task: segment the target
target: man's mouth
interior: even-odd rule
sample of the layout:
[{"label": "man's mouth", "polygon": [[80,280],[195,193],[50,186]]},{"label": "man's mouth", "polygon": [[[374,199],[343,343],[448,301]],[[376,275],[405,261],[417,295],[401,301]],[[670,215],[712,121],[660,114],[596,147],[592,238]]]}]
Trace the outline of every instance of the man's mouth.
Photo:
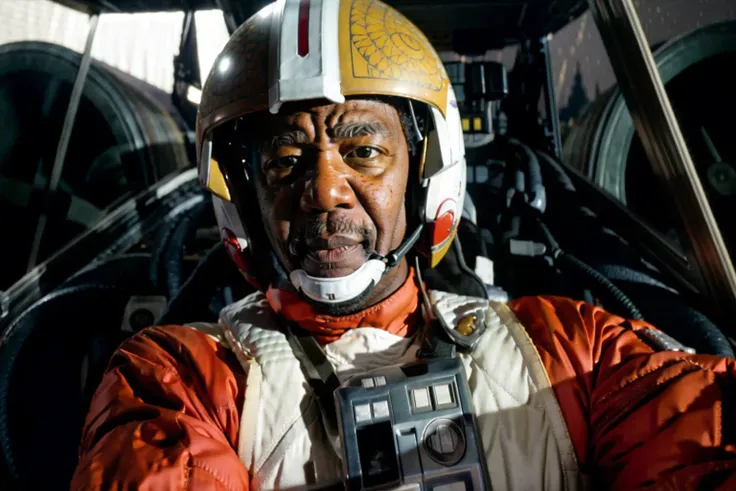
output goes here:
[{"label": "man's mouth", "polygon": [[324,263],[336,263],[358,249],[363,247],[359,244],[349,246],[342,246],[332,249],[321,249],[311,250],[308,252],[308,256],[312,256],[312,259]]},{"label": "man's mouth", "polygon": [[301,262],[304,269],[310,274],[320,276],[335,277],[344,276],[353,272],[363,265],[367,257],[365,244],[360,240],[344,236],[337,235],[325,238],[307,240],[305,254]]}]

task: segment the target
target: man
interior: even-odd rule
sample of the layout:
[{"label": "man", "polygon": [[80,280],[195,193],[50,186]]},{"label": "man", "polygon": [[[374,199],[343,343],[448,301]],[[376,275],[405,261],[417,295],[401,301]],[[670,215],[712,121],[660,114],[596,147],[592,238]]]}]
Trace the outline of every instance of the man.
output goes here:
[{"label": "man", "polygon": [[219,57],[205,87],[199,114],[198,145],[202,183],[212,192],[222,236],[236,265],[260,291],[224,309],[219,325],[150,327],[118,349],[89,409],[72,489],[211,489],[226,490],[330,487],[344,479],[339,435],[328,414],[333,401],[308,380],[309,368],[293,339],[317,340],[327,368],[342,383],[381,367],[415,362],[431,326],[439,325],[458,345],[458,358],[464,368],[488,478],[495,489],[663,488],[668,489],[736,489],[734,433],[730,410],[735,391],[733,360],[675,352],[659,352],[643,338],[657,331],[643,322],[627,321],[586,304],[563,298],[520,298],[506,305],[445,292],[425,291],[418,273],[423,266],[436,266],[451,245],[460,219],[465,185],[464,150],[457,104],[440,60],[424,36],[400,14],[376,0],[289,0],[268,6],[240,27]]}]

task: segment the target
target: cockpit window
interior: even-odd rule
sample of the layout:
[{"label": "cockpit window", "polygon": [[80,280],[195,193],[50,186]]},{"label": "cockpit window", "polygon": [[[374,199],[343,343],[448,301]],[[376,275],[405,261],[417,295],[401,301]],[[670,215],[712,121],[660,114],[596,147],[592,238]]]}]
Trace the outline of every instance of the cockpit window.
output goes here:
[{"label": "cockpit window", "polygon": [[5,289],[28,271],[95,224],[117,203],[138,193],[171,173],[191,165],[187,148],[188,135],[193,130],[173,106],[171,94],[174,83],[174,56],[178,53],[184,13],[101,14],[92,49],[92,63],[85,82],[59,179],[53,177],[56,157],[65,117],[85,46],[89,23],[89,16],[49,1],[23,2],[0,2],[0,118],[3,128],[0,137],[0,228],[5,236],[14,238],[0,243],[0,290]]},{"label": "cockpit window", "polygon": [[[697,171],[732,257],[736,252],[736,228],[730,225],[730,215],[736,203],[736,142],[732,135],[732,125],[722,125],[723,114],[732,114],[736,107],[736,102],[731,85],[721,72],[722,68],[736,64],[736,5],[728,0],[672,1],[643,0],[634,2],[642,25]],[[669,239],[674,246],[680,248],[684,238],[678,230],[682,221],[663,182],[654,175],[633,124],[597,28],[589,11],[554,34],[551,53],[563,143],[563,160],[582,172]]]}]

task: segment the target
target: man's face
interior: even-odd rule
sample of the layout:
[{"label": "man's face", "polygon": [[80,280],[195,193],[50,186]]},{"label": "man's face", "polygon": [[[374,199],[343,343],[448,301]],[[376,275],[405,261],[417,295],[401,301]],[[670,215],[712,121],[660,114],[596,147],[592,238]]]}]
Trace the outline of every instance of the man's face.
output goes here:
[{"label": "man's face", "polygon": [[[363,265],[372,251],[385,255],[400,245],[406,232],[406,217],[404,200],[409,168],[408,148],[398,113],[392,105],[372,100],[350,100],[342,104],[331,104],[294,108],[281,115],[270,117],[260,158],[260,178],[256,180],[258,198],[265,227],[271,243],[287,270],[302,269],[310,275],[320,277],[339,277],[348,275]],[[388,295],[405,280],[407,267],[405,263],[386,275],[364,304],[369,305]]]}]

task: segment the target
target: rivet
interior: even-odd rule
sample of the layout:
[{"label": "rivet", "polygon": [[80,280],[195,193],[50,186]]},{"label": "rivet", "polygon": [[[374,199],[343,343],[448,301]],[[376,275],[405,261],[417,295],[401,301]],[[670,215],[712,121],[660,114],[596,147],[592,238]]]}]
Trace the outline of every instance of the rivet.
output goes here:
[{"label": "rivet", "polygon": [[469,336],[474,332],[475,328],[475,323],[478,318],[474,315],[470,314],[462,318],[457,324],[456,331],[460,334],[464,336]]}]

